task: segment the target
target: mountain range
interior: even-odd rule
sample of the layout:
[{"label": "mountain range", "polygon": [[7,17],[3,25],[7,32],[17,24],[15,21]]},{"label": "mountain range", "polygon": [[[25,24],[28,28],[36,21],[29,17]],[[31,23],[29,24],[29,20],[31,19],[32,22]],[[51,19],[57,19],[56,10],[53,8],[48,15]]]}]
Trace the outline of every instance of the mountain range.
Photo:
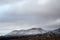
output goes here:
[{"label": "mountain range", "polygon": [[30,28],[32,29],[22,30],[15,30],[5,35],[8,36],[24,36],[33,35],[37,35],[40,34],[38,35],[49,36],[60,36],[60,28],[57,29],[52,31],[47,32],[47,31],[41,28]]},{"label": "mountain range", "polygon": [[43,34],[47,32],[48,31],[46,31],[41,28],[30,28],[32,29],[24,30],[15,30],[7,34],[7,35],[12,36],[21,36],[28,35],[32,35]]},{"label": "mountain range", "polygon": [[22,30],[15,30],[9,33],[4,36],[0,36],[0,40],[59,40],[60,38],[60,28],[56,29],[57,30],[47,31],[41,28],[30,28],[32,29]]}]

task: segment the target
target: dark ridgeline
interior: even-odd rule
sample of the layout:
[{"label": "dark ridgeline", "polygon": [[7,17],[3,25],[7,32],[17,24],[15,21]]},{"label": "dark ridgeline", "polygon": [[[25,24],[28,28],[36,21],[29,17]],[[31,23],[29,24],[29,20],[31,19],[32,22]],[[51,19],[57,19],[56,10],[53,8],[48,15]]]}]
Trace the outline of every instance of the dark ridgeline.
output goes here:
[{"label": "dark ridgeline", "polygon": [[[53,31],[51,31],[41,34],[29,35],[17,36],[9,36],[11,35],[7,36],[0,36],[0,40],[60,40],[60,28],[57,29]],[[35,28],[30,29],[28,30],[35,30],[36,32],[37,29]],[[43,29],[39,29],[38,30],[42,30]],[[39,32],[40,31],[38,31],[38,32]]]}]

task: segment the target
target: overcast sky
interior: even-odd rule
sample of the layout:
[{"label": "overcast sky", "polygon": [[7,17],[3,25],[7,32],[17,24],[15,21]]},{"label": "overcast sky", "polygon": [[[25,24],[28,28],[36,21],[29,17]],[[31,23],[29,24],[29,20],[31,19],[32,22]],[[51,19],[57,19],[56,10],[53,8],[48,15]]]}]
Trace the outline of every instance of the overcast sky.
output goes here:
[{"label": "overcast sky", "polygon": [[35,27],[41,28],[49,30],[53,30],[57,28],[60,28],[59,25],[60,27],[60,0],[0,0],[0,33],[1,35],[6,34],[12,31],[12,30],[16,30],[27,29]]}]

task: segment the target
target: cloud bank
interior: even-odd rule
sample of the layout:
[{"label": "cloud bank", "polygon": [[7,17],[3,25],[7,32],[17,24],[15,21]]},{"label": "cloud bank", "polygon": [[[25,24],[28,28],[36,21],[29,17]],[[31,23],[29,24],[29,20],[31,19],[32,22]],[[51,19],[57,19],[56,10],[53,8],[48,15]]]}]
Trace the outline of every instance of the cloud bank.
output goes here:
[{"label": "cloud bank", "polygon": [[[60,25],[60,0],[0,0],[0,30],[2,30],[2,31],[0,31],[1,34],[6,34],[6,33],[9,33],[7,32],[7,29],[9,32],[13,30],[29,29],[28,28],[32,28],[32,27],[39,27],[39,28],[43,28],[48,30],[53,30],[53,29],[60,28],[58,25]],[[55,25],[57,25],[55,26]],[[56,27],[57,26],[57,27]],[[5,31],[5,32],[4,32]]]}]

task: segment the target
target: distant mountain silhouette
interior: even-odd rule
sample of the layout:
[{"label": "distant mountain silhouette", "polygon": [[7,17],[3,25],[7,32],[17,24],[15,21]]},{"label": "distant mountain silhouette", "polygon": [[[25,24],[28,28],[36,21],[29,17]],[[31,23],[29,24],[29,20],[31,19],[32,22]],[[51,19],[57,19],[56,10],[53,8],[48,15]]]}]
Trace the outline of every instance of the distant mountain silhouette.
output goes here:
[{"label": "distant mountain silhouette", "polygon": [[24,30],[15,30],[7,34],[7,35],[12,36],[19,36],[30,35],[42,34],[46,33],[48,31],[46,31],[41,28],[30,28],[32,29]]}]

